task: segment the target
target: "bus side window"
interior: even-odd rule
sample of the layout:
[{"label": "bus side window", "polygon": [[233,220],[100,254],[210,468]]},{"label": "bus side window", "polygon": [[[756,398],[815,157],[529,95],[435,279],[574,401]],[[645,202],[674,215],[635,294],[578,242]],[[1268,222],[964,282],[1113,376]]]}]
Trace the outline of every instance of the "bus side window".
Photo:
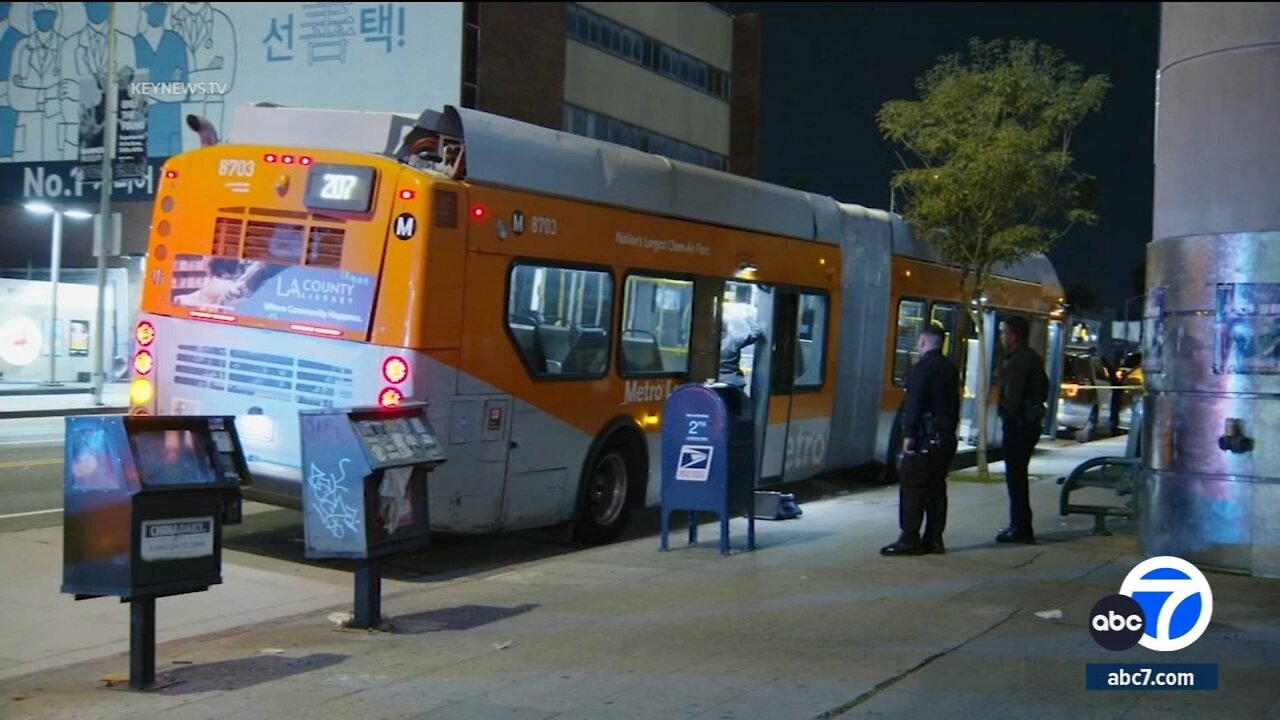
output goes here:
[{"label": "bus side window", "polygon": [[828,300],[826,296],[813,294],[800,294],[799,308],[797,364],[796,372],[797,376],[795,385],[797,389],[820,389],[824,383],[824,365],[825,345],[828,321]]},{"label": "bus side window", "polygon": [[634,275],[627,278],[624,287],[624,305],[622,319],[620,369],[622,376],[649,375],[682,375],[688,373],[690,328],[692,317],[693,281]]},{"label": "bus side window", "polygon": [[958,363],[958,349],[956,341],[956,335],[958,315],[958,309],[955,304],[934,302],[931,307],[931,322],[942,328],[945,334],[943,355]]},{"label": "bus side window", "polygon": [[923,301],[903,299],[899,301],[893,365],[893,384],[899,387],[905,387],[907,376],[911,367],[917,359],[916,344],[918,336],[925,320],[926,306]]},{"label": "bus side window", "polygon": [[600,377],[606,372],[609,361],[609,326],[612,313],[612,278],[607,272],[572,268],[523,264],[512,266],[507,309],[507,324],[512,341],[534,378],[583,378]]}]

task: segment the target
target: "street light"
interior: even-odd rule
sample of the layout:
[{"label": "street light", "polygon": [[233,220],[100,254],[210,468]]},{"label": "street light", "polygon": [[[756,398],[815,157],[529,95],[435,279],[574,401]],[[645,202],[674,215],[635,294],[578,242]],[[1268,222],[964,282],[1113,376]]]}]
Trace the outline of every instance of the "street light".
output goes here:
[{"label": "street light", "polygon": [[62,233],[62,220],[64,216],[78,221],[91,218],[92,214],[82,210],[70,209],[62,210],[50,204],[36,201],[24,204],[25,209],[37,215],[52,215],[50,278],[51,287],[50,314],[51,320],[50,357],[48,385],[56,385],[56,356],[58,332],[57,322],[58,304],[58,288],[61,265]]}]

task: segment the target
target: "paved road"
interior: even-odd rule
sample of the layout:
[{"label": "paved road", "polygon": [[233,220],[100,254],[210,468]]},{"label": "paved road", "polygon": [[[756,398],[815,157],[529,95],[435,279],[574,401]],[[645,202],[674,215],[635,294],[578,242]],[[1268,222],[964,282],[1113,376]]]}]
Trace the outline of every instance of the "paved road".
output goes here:
[{"label": "paved road", "polygon": [[0,480],[0,533],[61,524],[62,488],[62,431],[64,422],[62,418],[41,418],[35,419],[0,421]]}]

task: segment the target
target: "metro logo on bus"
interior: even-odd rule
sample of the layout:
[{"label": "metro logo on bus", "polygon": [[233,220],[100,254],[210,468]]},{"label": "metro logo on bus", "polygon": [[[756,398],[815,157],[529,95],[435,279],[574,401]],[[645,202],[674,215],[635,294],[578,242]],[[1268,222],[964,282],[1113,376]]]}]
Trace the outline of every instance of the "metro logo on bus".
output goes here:
[{"label": "metro logo on bus", "polygon": [[642,381],[629,380],[624,383],[624,404],[635,404],[665,401],[674,390],[674,382],[670,380],[664,382]]}]

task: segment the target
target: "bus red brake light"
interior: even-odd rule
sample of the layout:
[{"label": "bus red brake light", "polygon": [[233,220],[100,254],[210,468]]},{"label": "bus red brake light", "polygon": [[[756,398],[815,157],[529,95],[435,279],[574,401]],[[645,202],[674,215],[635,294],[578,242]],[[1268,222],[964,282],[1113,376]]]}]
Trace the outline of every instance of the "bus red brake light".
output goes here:
[{"label": "bus red brake light", "polygon": [[168,179],[176,179],[178,176],[178,172],[171,170],[165,170],[165,177]]},{"label": "bus red brake light", "polygon": [[384,408],[392,408],[397,407],[403,402],[403,395],[397,388],[388,387],[383,389],[379,395],[378,404]]},{"label": "bus red brake light", "polygon": [[484,218],[486,214],[486,211],[484,207],[479,205],[473,206],[471,213],[473,218],[479,220]]},{"label": "bus red brake light", "polygon": [[382,368],[383,375],[386,381],[394,385],[402,383],[408,378],[409,372],[409,367],[407,362],[403,358],[396,356],[391,356],[384,361]]},{"label": "bus red brake light", "polygon": [[138,345],[142,347],[148,347],[154,342],[155,336],[155,328],[149,321],[140,321],[135,328],[135,339]]},{"label": "bus red brake light", "polygon": [[136,373],[141,376],[148,375],[154,367],[154,359],[151,353],[146,350],[141,350],[136,353],[133,362],[133,367]]},{"label": "bus red brake light", "polygon": [[268,153],[264,155],[264,161],[268,163],[275,163],[277,160],[277,155],[273,153]]},{"label": "bus red brake light", "polygon": [[294,156],[290,155],[284,155],[281,160],[284,165],[293,164],[295,160]]},{"label": "bus red brake light", "polygon": [[415,198],[416,194],[413,190],[409,189],[402,189],[399,193],[400,199],[405,200],[411,200]]},{"label": "bus red brake light", "polygon": [[309,166],[312,162],[312,158],[304,156],[299,158],[299,163],[304,166]]}]

